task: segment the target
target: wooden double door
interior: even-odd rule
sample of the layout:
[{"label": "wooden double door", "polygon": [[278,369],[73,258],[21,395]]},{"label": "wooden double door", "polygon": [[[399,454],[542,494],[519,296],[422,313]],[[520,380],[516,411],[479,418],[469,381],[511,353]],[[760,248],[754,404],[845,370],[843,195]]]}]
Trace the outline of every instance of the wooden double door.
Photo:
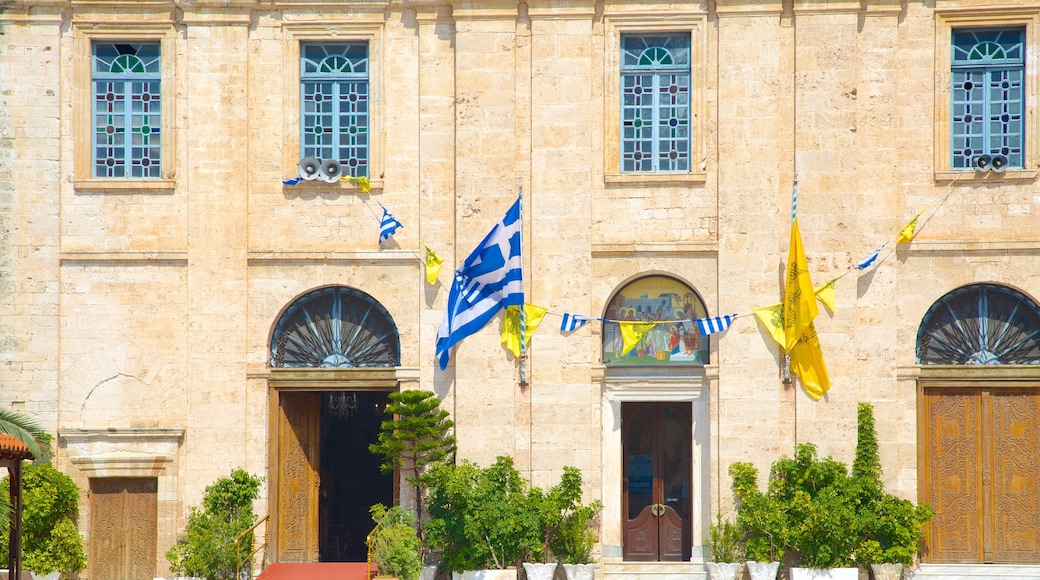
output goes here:
[{"label": "wooden double door", "polygon": [[640,403],[622,403],[623,474],[624,558],[631,561],[688,561],[691,553],[692,523],[691,511],[692,437],[691,404],[678,402]]},{"label": "wooden double door", "polygon": [[939,386],[923,388],[923,425],[922,500],[937,510],[926,537],[925,561],[937,563],[1028,563],[1040,561],[1040,386],[1008,386],[996,384],[968,387]]},{"label": "wooden double door", "polygon": [[100,580],[151,580],[155,577],[157,553],[157,478],[91,478],[90,483],[90,537],[88,559],[90,578]]}]

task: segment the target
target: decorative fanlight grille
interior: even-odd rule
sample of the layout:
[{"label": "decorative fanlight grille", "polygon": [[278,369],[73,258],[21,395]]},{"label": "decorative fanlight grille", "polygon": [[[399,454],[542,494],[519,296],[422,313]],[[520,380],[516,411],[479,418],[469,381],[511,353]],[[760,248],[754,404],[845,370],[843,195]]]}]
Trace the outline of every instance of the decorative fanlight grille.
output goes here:
[{"label": "decorative fanlight grille", "polygon": [[359,291],[344,287],[330,287],[314,291],[298,299],[284,314],[276,326],[271,345],[271,367],[333,368],[340,367],[393,367],[399,364],[400,347],[398,331],[387,311],[371,297]]},{"label": "decorative fanlight grille", "polygon": [[918,333],[917,359],[920,364],[968,365],[993,365],[1040,364],[1040,307],[1028,297],[1010,288],[989,284],[977,284],[955,290],[942,297],[927,311]]}]

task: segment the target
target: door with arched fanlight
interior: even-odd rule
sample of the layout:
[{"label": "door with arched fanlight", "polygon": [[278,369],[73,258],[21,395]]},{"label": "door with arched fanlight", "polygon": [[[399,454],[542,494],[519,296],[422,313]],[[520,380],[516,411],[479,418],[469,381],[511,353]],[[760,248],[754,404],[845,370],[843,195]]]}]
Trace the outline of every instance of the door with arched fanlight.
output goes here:
[{"label": "door with arched fanlight", "polygon": [[336,286],[317,289],[294,300],[276,321],[270,343],[271,443],[271,536],[272,562],[364,562],[367,557],[366,536],[371,530],[370,506],[376,503],[393,504],[396,476],[380,471],[381,457],[371,453],[367,447],[376,441],[390,391],[397,389],[396,368],[401,357],[398,331],[387,310],[368,294],[348,287]]},{"label": "door with arched fanlight", "polygon": [[1014,288],[992,284],[974,284],[954,290],[937,300],[924,316],[917,335],[917,362],[921,365],[919,383],[919,432],[921,461],[919,499],[937,511],[928,528],[923,559],[939,563],[1023,563],[1040,561],[1040,428],[1040,305]]}]

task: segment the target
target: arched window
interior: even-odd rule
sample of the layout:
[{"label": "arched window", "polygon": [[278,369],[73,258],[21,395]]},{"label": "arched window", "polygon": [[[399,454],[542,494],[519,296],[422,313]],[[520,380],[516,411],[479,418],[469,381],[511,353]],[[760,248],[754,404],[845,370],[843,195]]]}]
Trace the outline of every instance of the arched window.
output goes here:
[{"label": "arched window", "polygon": [[917,340],[917,358],[920,365],[995,365],[1040,364],[1040,307],[1032,300],[1019,292],[1007,287],[990,284],[974,284],[954,290],[935,302],[926,314],[919,328]]},{"label": "arched window", "polygon": [[[703,365],[709,362],[709,338],[701,335],[693,319],[707,317],[703,302],[694,290],[676,279],[665,276],[654,275],[638,279],[626,285],[611,298],[604,316],[602,353],[604,365]],[[660,321],[624,355],[624,343],[619,323],[609,321]]]},{"label": "arched window", "polygon": [[278,322],[272,337],[270,363],[272,367],[301,367],[305,368],[334,367],[393,367],[399,365],[400,353],[399,335],[396,326],[387,311],[372,297],[360,291],[345,287],[338,286],[319,289],[302,296],[287,309]]}]

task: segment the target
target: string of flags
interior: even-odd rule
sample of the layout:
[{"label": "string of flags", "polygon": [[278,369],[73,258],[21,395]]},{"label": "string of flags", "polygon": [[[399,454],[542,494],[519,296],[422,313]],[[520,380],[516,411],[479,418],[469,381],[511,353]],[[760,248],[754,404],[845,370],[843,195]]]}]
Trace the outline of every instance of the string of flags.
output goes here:
[{"label": "string of flags", "polygon": [[[795,181],[792,199],[792,222],[784,300],[779,303],[756,308],[746,315],[735,313],[721,316],[675,320],[621,320],[564,312],[559,314],[524,300],[521,249],[521,194],[454,273],[444,317],[437,333],[436,356],[443,371],[449,362],[451,349],[465,338],[479,331],[501,310],[505,310],[501,333],[501,344],[522,362],[524,352],[546,315],[561,316],[560,333],[570,334],[592,321],[617,325],[621,341],[619,354],[625,356],[645,340],[658,324],[691,323],[703,337],[725,332],[737,318],[752,316],[760,322],[768,334],[787,355],[792,373],[798,376],[806,393],[816,401],[831,387],[814,321],[819,312],[815,302],[821,302],[832,315],[835,310],[835,282],[853,271],[864,271],[884,260],[880,254],[890,244],[886,241],[847,271],[817,287],[812,286],[797,218],[797,185]],[[420,242],[426,252],[421,259],[427,284],[437,285],[444,261],[433,248]],[[383,245],[404,225],[380,202],[382,213],[379,219],[379,245]],[[925,207],[900,229],[895,245],[910,243],[919,232],[918,221],[929,208]],[[367,177],[342,176],[340,180],[355,182],[364,193],[370,191],[371,185]],[[298,185],[304,178],[283,179],[285,185]],[[936,207],[932,217],[950,196],[951,190]]]}]

